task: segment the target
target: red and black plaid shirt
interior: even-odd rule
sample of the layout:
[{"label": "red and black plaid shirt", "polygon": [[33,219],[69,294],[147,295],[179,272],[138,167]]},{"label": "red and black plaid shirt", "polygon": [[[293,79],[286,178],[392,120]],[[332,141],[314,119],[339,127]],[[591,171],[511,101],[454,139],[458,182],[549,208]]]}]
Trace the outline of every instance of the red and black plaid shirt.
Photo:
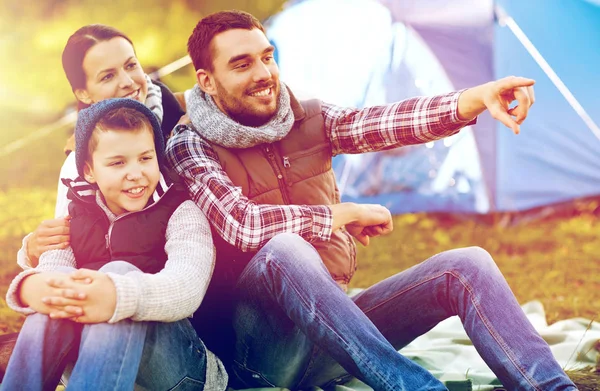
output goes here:
[{"label": "red and black plaid shirt", "polygon": [[[308,241],[329,240],[331,234],[332,216],[330,208],[325,205],[273,205],[257,204],[243,195],[241,188],[235,186],[221,166],[216,154],[209,144],[189,127],[177,127],[167,144],[167,161],[184,179],[194,200],[206,215],[217,231],[225,240],[243,251],[256,251],[278,233],[289,232],[298,234]],[[375,151],[428,142],[452,135],[471,122],[458,119],[457,112],[459,92],[431,97],[418,97],[387,105],[360,109],[343,108],[323,103],[322,108],[326,129],[332,145],[333,156],[340,154],[352,154]]]}]

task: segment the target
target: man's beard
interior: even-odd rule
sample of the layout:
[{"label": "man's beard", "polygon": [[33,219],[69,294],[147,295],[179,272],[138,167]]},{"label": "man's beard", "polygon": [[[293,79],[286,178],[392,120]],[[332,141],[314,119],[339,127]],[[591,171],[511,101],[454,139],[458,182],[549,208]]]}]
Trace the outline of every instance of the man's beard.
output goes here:
[{"label": "man's beard", "polygon": [[[276,115],[279,110],[279,89],[277,83],[269,83],[264,85],[265,88],[269,86],[274,92],[276,89],[276,105],[275,110],[271,113],[265,113],[255,110],[253,106],[249,104],[245,104],[242,99],[239,99],[229,94],[221,84],[217,82],[216,85],[218,95],[222,108],[228,116],[237,122],[245,126],[256,127],[262,126],[271,120]],[[253,89],[257,90],[263,87],[258,86]]]}]

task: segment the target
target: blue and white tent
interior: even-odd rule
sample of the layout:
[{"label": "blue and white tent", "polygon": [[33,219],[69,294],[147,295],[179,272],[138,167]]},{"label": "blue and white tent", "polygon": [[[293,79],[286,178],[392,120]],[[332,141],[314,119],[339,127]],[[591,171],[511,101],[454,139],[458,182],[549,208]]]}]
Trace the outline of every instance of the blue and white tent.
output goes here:
[{"label": "blue and white tent", "polygon": [[417,95],[430,95],[469,87],[509,75],[519,75],[536,79],[536,102],[518,137],[486,114],[479,117],[477,124],[448,139],[430,144],[371,154],[338,156],[333,161],[344,200],[365,203],[382,203],[395,213],[418,211],[440,211],[482,213],[520,211],[600,194],[600,85],[600,0],[368,0],[304,0],[290,2],[285,9],[266,23],[269,37],[276,47],[282,79],[303,97],[313,96],[335,104],[360,107],[386,103]]}]

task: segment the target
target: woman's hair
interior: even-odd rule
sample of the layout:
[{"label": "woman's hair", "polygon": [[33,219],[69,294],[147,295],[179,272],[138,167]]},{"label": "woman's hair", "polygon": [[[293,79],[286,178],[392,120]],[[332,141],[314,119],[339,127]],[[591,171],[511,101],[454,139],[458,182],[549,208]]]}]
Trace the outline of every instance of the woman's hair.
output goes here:
[{"label": "woman's hair", "polygon": [[[88,51],[99,42],[107,41],[117,37],[125,38],[133,47],[132,41],[123,33],[115,28],[100,24],[90,24],[82,27],[70,36],[62,53],[62,63],[64,71],[73,91],[85,88],[86,84],[86,75],[83,66],[84,59]],[[81,102],[79,102],[80,108],[88,105],[81,106]]]}]

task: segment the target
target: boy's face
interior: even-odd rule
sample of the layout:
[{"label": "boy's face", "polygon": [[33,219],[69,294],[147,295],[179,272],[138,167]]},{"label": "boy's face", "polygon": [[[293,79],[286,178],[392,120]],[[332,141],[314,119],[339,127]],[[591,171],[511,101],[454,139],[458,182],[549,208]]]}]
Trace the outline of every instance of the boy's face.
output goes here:
[{"label": "boy's face", "polygon": [[97,184],[109,209],[117,215],[127,212],[139,211],[144,208],[155,189],[160,178],[160,172],[156,155],[153,135],[148,128],[137,130],[121,130],[101,132],[97,132],[98,141],[97,146],[91,157],[92,165],[86,163],[85,170],[85,178],[88,182]]},{"label": "boy's face", "polygon": [[233,29],[217,34],[211,42],[213,56],[213,71],[199,70],[198,74],[199,82],[202,88],[204,82],[208,82],[203,89],[212,96],[218,107],[225,113],[238,122],[250,126],[259,126],[270,120],[277,111],[278,98],[280,89],[278,68],[273,56],[274,49],[263,32],[258,29],[247,30],[243,29]]}]

